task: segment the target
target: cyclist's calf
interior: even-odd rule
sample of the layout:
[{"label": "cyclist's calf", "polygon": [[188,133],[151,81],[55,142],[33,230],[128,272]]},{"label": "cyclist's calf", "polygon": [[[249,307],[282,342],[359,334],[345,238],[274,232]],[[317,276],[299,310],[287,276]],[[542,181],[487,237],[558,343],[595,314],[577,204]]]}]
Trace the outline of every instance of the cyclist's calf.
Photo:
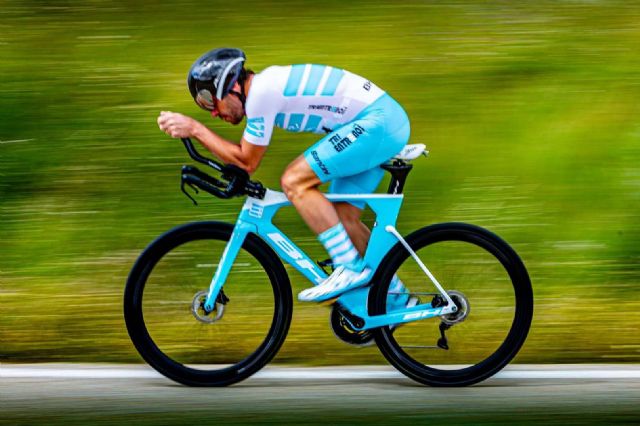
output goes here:
[{"label": "cyclist's calf", "polygon": [[367,226],[360,220],[362,213],[361,209],[349,203],[343,202],[333,203],[340,221],[345,228],[351,240],[361,256],[364,256],[367,247],[371,232]]}]

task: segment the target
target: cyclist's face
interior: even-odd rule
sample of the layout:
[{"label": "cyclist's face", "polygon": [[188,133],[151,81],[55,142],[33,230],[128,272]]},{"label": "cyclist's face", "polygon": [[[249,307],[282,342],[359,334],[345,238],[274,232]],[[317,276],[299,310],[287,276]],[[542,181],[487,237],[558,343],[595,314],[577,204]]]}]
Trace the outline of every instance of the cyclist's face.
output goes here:
[{"label": "cyclist's face", "polygon": [[[212,117],[218,117],[223,120],[235,125],[239,124],[242,120],[245,114],[242,104],[238,96],[232,93],[228,93],[222,100],[214,100],[215,109],[211,111]],[[237,82],[233,89],[236,90],[236,85],[239,91],[240,88]]]}]

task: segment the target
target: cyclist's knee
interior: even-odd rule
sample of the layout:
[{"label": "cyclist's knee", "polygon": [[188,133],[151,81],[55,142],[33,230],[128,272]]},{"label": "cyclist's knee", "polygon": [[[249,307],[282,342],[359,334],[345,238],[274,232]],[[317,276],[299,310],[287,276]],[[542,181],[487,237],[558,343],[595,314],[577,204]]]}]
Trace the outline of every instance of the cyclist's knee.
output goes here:
[{"label": "cyclist's knee", "polygon": [[309,189],[317,187],[321,183],[307,164],[302,165],[300,162],[294,161],[284,172],[281,178],[281,186],[286,196],[290,200],[300,197],[303,193]]},{"label": "cyclist's knee", "polygon": [[298,180],[295,174],[288,169],[287,169],[282,176],[280,181],[282,189],[288,199],[291,199],[295,192],[298,185]]}]

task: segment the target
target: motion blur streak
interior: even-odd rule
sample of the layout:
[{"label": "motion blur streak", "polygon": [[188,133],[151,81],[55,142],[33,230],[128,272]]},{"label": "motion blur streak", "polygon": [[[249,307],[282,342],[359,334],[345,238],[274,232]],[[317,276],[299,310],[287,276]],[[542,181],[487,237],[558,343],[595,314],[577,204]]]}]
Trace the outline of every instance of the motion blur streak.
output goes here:
[{"label": "motion blur streak", "polygon": [[[54,2],[0,0],[0,360],[15,362],[56,361],[141,362],[126,333],[122,317],[122,292],[128,271],[138,254],[156,235],[178,224],[198,220],[234,221],[242,201],[205,199],[197,209],[179,192],[179,165],[190,162],[181,145],[157,130],[156,117],[162,109],[193,115],[227,138],[238,140],[243,130],[210,118],[193,103],[185,85],[186,73],[193,60],[212,47],[237,46],[247,51],[249,68],[259,71],[272,64],[311,63],[330,64],[366,76],[399,100],[411,117],[412,143],[425,142],[432,156],[417,161],[406,187],[407,201],[398,225],[401,232],[440,221],[467,221],[500,233],[523,257],[532,278],[537,305],[531,334],[515,362],[640,362],[640,119],[640,5],[639,1],[433,2],[330,1],[326,2],[263,1],[209,2],[177,1],[167,3],[118,1]],[[318,365],[385,363],[375,347],[356,350],[341,343],[330,334],[325,307],[296,304],[291,333],[275,362]],[[277,132],[256,178],[277,189],[283,168],[313,142],[317,136]],[[293,209],[282,214],[277,223],[306,251],[323,260],[327,256]],[[251,273],[232,285],[251,293]],[[295,273],[291,279],[295,293],[308,285]]]}]

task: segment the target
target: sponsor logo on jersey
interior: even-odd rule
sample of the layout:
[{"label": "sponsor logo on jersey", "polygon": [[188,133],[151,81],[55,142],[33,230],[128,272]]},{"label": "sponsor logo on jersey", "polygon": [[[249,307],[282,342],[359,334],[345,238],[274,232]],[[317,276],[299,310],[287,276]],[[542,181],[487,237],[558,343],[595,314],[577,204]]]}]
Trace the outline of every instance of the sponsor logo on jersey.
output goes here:
[{"label": "sponsor logo on jersey", "polygon": [[333,148],[338,152],[342,152],[344,150],[354,142],[360,136],[365,133],[365,129],[361,126],[357,124],[355,124],[350,134],[343,138],[337,134],[332,136],[329,140],[332,144]]},{"label": "sponsor logo on jersey", "polygon": [[264,128],[265,130],[264,121],[264,117],[257,117],[255,118],[248,118],[246,127],[245,131],[250,134],[256,137],[264,137]]},{"label": "sponsor logo on jersey", "polygon": [[353,142],[347,137],[342,139],[338,142],[333,144],[334,149],[338,152],[340,152],[347,148]]},{"label": "sponsor logo on jersey", "polygon": [[361,126],[357,124],[355,124],[352,131],[352,136],[353,134],[354,138],[357,138],[365,132],[365,129]]},{"label": "sponsor logo on jersey", "polygon": [[325,164],[321,161],[318,154],[316,150],[311,150],[311,155],[314,160],[325,175],[329,175],[330,173],[328,169]]},{"label": "sponsor logo on jersey", "polygon": [[337,114],[345,114],[347,109],[347,107],[340,107],[328,105],[309,105],[308,109],[313,110],[318,110],[331,112]]},{"label": "sponsor logo on jersey", "polygon": [[370,91],[370,90],[372,86],[372,85],[371,81],[366,81],[363,86],[363,87],[366,91]]}]

